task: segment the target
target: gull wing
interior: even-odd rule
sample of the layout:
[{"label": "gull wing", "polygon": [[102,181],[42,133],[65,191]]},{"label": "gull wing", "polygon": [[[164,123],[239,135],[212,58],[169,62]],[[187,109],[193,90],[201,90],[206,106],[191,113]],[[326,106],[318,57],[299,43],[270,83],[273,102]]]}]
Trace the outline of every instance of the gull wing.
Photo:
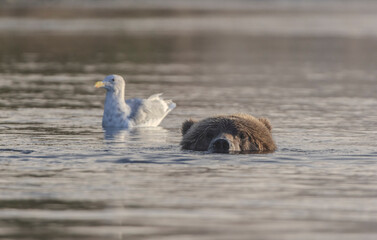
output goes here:
[{"label": "gull wing", "polygon": [[176,104],[170,100],[165,100],[161,98],[161,93],[159,94],[155,94],[151,96],[147,99],[143,99],[135,98],[126,100],[126,104],[130,107],[131,111],[128,117],[133,122],[135,126],[155,126],[159,125],[161,121],[165,118],[168,113],[176,107]]}]

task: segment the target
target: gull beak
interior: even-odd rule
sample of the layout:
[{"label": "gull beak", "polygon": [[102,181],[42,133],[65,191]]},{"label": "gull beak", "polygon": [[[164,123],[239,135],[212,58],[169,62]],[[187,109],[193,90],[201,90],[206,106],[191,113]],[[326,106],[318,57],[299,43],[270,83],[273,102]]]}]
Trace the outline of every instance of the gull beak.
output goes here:
[{"label": "gull beak", "polygon": [[96,82],[94,86],[97,88],[100,88],[105,86],[105,84],[101,81],[97,81],[99,82]]}]

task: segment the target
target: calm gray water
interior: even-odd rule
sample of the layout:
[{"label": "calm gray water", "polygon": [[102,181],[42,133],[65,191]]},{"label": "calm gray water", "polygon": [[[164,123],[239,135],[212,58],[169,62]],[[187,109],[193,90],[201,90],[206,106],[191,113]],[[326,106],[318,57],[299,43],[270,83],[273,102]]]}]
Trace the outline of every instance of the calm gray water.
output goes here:
[{"label": "calm gray water", "polygon": [[[0,238],[9,239],[263,239],[377,239],[377,233],[377,24],[377,14],[307,13],[265,13],[258,14],[181,16],[177,15],[121,18],[16,18],[4,15],[0,20]],[[279,149],[273,154],[243,155],[208,154],[183,151],[179,148],[181,122],[190,117],[199,119],[214,115],[238,112],[267,117],[273,124],[273,134]],[[144,97],[160,92],[177,103],[177,107],[158,127],[109,132],[100,128],[105,92],[92,86],[111,72],[126,76],[128,97]]]}]

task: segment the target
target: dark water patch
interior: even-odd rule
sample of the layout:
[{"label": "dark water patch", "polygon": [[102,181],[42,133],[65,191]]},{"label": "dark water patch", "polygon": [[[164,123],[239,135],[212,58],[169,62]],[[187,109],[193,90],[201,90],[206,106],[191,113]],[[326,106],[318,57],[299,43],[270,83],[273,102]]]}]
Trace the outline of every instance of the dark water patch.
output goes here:
[{"label": "dark water patch", "polygon": [[0,200],[0,209],[33,209],[56,210],[64,210],[68,209],[75,210],[87,210],[104,209],[107,207],[104,202],[88,201],[74,201],[55,199],[39,199],[41,200],[33,199],[12,199],[8,200]]},{"label": "dark water patch", "polygon": [[0,152],[13,152],[25,154],[29,154],[35,152],[34,150],[25,150],[13,149],[9,149],[5,148],[7,149],[0,149]]},{"label": "dark water patch", "polygon": [[56,176],[56,174],[40,173],[41,174],[33,173],[26,173],[28,174],[23,174],[15,175],[15,177],[20,178],[26,177],[27,178],[31,177],[32,178],[50,178]]},{"label": "dark water patch", "polygon": [[[221,7],[212,9],[206,8],[205,9],[192,6],[191,7],[187,6],[180,10],[178,6],[162,6],[158,7],[154,6],[149,7],[141,5],[128,8],[128,5],[117,8],[106,8],[106,12],[99,6],[92,8],[83,7],[77,8],[67,7],[62,7],[48,8],[42,4],[35,6],[31,8],[13,5],[6,2],[2,4],[9,4],[10,6],[3,7],[0,11],[0,17],[28,17],[44,19],[57,19],[108,18],[121,18],[125,19],[144,18],[159,18],[157,17],[172,18],[199,17],[204,16],[226,16],[231,17],[233,16],[271,14],[293,14],[297,12],[290,9],[284,9],[257,8],[255,9],[244,4],[240,7],[226,9]],[[302,14],[306,13],[311,14],[316,13],[318,10],[301,9]],[[330,9],[321,9],[321,13],[326,10],[331,12],[337,9]],[[243,3],[239,0],[237,4]]]},{"label": "dark water patch", "polygon": [[180,169],[170,172],[165,173],[167,177],[168,176],[172,177],[191,176],[195,176],[199,174],[215,173],[217,170],[217,169],[209,167],[196,167],[194,168],[188,168]]},{"label": "dark water patch", "polygon": [[332,148],[316,149],[310,149],[310,147],[309,145],[307,149],[287,148],[282,148],[281,150],[277,150],[284,153],[295,153],[300,155],[301,156],[309,156],[309,155],[313,156],[317,154],[334,154],[341,153],[341,150]]},{"label": "dark water patch", "polygon": [[265,159],[267,160],[261,159],[254,159],[256,160],[251,160],[251,162],[256,163],[265,163],[274,164],[278,164],[282,163],[281,161],[273,160],[269,160]]},{"label": "dark water patch", "polygon": [[80,128],[77,129],[77,131],[72,131],[72,128],[68,128],[71,130],[64,130],[63,128],[55,127],[39,127],[29,126],[27,127],[21,127],[11,128],[12,130],[17,131],[17,134],[23,134],[27,132],[27,133],[41,135],[39,134],[54,135],[60,135],[64,136],[75,135],[91,135],[94,133],[93,132],[86,130],[80,130]]},{"label": "dark water patch", "polygon": [[187,163],[193,161],[197,160],[196,159],[190,158],[183,158],[185,157],[181,158],[171,160],[174,162],[185,163]]},{"label": "dark water patch", "polygon": [[[54,98],[50,98],[37,99],[30,100],[30,98],[23,98],[18,101],[19,102],[14,102],[0,103],[0,108],[5,109],[18,110],[16,109],[23,108],[34,108],[57,109],[61,108],[72,109],[82,109],[95,108],[99,108],[102,106],[98,103],[94,103],[90,101],[86,100],[83,100],[79,102],[75,101],[77,99],[71,99],[72,101],[68,102],[61,100],[54,101]],[[69,99],[66,100],[69,101]]]},{"label": "dark water patch", "polygon": [[4,156],[0,156],[0,160],[5,161],[3,162],[11,161],[9,160],[13,159],[21,161],[25,161],[26,162],[31,160],[28,158],[23,158],[18,155],[6,155]]},{"label": "dark water patch", "polygon": [[50,239],[88,239],[86,240],[95,239],[104,239],[89,233],[84,234],[82,233],[78,234],[67,231],[67,228],[72,227],[97,227],[109,225],[109,223],[104,221],[92,220],[89,219],[80,221],[76,220],[66,220],[44,219],[33,218],[29,219],[21,218],[10,218],[2,219],[0,216],[0,224],[5,231],[0,232],[0,237],[4,239],[29,239],[33,240]]},{"label": "dark water patch", "polygon": [[152,163],[153,164],[155,163],[151,161],[143,161],[143,160],[141,161],[125,159],[121,158],[123,159],[113,160],[97,160],[94,162],[99,163],[113,163],[122,164],[133,163],[137,163],[144,164],[144,163],[148,164]]},{"label": "dark water patch", "polygon": [[[231,151],[233,152],[229,152],[228,154],[233,155],[246,155],[251,154],[258,155],[271,154],[275,152],[276,151]],[[224,153],[215,153],[216,154],[224,154]],[[209,152],[207,153],[212,154],[214,154],[210,152]],[[227,154],[226,152],[225,155],[226,154]]]},{"label": "dark water patch", "polygon": [[30,121],[24,122],[18,122],[8,121],[4,121],[6,122],[1,122],[1,124],[14,125],[41,125],[44,123],[42,122],[34,122],[32,121],[28,122]]},{"label": "dark water patch", "polygon": [[141,160],[132,160],[128,158],[124,158],[114,161],[114,163],[127,164],[164,164],[164,162],[155,161]]},{"label": "dark water patch", "polygon": [[53,78],[49,78],[45,76],[42,77],[46,80],[28,80],[28,84],[33,85],[40,86],[44,88],[49,88],[51,87],[58,88],[62,87],[67,88],[67,86],[74,87],[82,86],[84,85],[83,81],[79,81],[79,80],[74,81],[77,77],[73,75],[73,76],[70,77],[70,80],[67,79],[67,76],[65,76],[65,78],[60,79],[57,77]]},{"label": "dark water patch", "polygon": [[305,153],[308,151],[306,150],[294,148],[283,148],[279,151],[286,152],[294,152]]},{"label": "dark water patch", "polygon": [[306,158],[298,156],[278,156],[276,157],[278,160],[285,161],[296,161],[305,160]]}]

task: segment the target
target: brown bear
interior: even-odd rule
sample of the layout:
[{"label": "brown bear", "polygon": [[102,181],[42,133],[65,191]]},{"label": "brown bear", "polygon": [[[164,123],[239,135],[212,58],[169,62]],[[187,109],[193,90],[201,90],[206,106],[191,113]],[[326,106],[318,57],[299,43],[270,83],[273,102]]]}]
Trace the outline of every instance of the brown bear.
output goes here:
[{"label": "brown bear", "polygon": [[211,153],[235,153],[239,152],[250,153],[266,153],[276,151],[276,147],[271,134],[271,125],[268,119],[264,118],[256,118],[247,114],[236,114],[232,115],[227,115],[211,117],[200,121],[195,121],[191,119],[184,122],[181,129],[183,137],[181,143],[182,149],[200,151],[207,151]]}]

